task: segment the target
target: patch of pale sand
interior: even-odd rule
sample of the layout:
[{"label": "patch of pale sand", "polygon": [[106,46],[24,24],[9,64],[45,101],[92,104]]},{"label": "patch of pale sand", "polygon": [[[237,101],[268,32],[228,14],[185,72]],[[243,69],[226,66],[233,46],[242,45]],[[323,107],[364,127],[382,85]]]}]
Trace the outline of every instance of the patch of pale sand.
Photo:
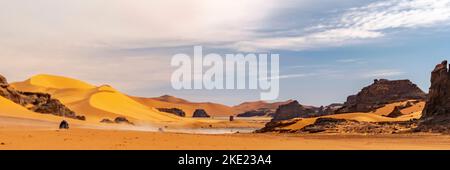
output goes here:
[{"label": "patch of pale sand", "polygon": [[63,149],[78,150],[184,150],[320,150],[324,149],[329,150],[376,150],[381,149],[404,150],[420,150],[424,149],[443,150],[450,149],[450,137],[448,136],[426,134],[414,135],[371,135],[367,136],[361,135],[296,135],[274,134],[238,134],[216,135],[183,134],[175,133],[163,133],[128,131],[83,129],[57,130],[0,130],[1,141],[0,149],[4,150],[8,149],[59,150]]}]

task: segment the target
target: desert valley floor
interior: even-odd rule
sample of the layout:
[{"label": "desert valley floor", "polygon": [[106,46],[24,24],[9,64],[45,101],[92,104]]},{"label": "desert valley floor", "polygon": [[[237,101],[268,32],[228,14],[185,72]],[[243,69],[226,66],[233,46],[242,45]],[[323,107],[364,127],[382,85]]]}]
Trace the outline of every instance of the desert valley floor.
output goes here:
[{"label": "desert valley floor", "polygon": [[199,134],[167,132],[148,132],[140,130],[127,130],[126,127],[103,127],[103,129],[92,126],[76,125],[72,128],[68,130],[58,130],[58,122],[51,122],[19,119],[4,117],[0,117],[0,150],[25,150],[32,149],[55,150],[138,150],[218,150],[307,150],[377,150],[381,149],[394,150],[402,149],[411,150],[435,150],[450,149],[450,136],[429,133],[407,134],[304,134],[290,134],[268,133],[263,134],[247,133],[221,134]]},{"label": "desert valley floor", "polygon": [[[380,105],[376,102],[376,108],[369,112],[353,111],[348,107],[345,113],[317,115],[305,117],[289,117],[298,113],[304,114],[325,112],[332,106],[315,111],[309,109],[320,109],[300,105],[296,100],[276,103],[248,102],[232,107],[214,103],[194,103],[168,95],[155,98],[145,98],[126,95],[108,85],[95,86],[75,79],[49,75],[38,75],[22,82],[8,83],[4,77],[0,83],[0,150],[42,149],[59,150],[142,150],[291,150],[368,150],[391,149],[419,150],[426,149],[437,150],[450,149],[450,135],[425,131],[412,132],[421,116],[426,103],[423,99],[424,94],[408,81],[399,81],[377,80],[361,92],[369,91],[376,94],[380,90],[389,90],[398,98],[397,91],[419,97],[393,101]],[[58,129],[63,119],[69,122],[70,129]],[[263,116],[235,117],[239,112],[251,114],[261,114]],[[273,110],[276,116],[267,116]],[[280,118],[283,121],[273,121]],[[272,120],[276,126],[271,126]]]}]

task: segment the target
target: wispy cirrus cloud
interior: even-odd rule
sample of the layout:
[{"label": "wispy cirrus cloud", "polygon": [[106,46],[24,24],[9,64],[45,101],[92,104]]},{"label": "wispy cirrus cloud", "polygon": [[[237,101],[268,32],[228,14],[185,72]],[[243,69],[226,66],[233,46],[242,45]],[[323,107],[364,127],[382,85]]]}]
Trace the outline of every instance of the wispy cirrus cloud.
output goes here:
[{"label": "wispy cirrus cloud", "polygon": [[386,78],[391,77],[404,75],[406,73],[400,70],[394,69],[380,69],[382,70],[377,70],[365,73],[364,73],[360,76],[363,78]]},{"label": "wispy cirrus cloud", "polygon": [[449,24],[450,16],[450,0],[389,0],[385,1],[371,3],[365,6],[347,9],[344,13],[335,18],[327,20],[323,23],[318,23],[317,25],[306,28],[303,34],[293,35],[282,37],[276,37],[262,38],[245,41],[241,41],[232,45],[236,48],[245,51],[250,51],[270,49],[299,50],[345,45],[365,40],[378,38],[386,36],[392,29],[409,29],[427,27],[437,27]]}]

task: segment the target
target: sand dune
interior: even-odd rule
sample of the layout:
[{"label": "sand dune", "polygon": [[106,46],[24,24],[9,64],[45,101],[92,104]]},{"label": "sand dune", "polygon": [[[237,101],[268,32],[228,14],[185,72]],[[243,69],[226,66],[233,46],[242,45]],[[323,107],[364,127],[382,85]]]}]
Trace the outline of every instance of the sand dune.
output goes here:
[{"label": "sand dune", "polygon": [[154,98],[132,97],[135,100],[146,106],[156,108],[177,108],[183,110],[186,114],[187,117],[191,117],[196,109],[204,109],[209,115],[214,116],[227,116],[234,115],[238,113],[231,107],[224,105],[215,103],[207,102],[192,102],[172,96],[165,95],[165,96],[158,97]]},{"label": "sand dune", "polygon": [[12,87],[22,91],[28,91],[48,93],[59,100],[68,107],[78,113],[86,116],[88,121],[97,122],[105,118],[113,119],[118,116],[123,116],[136,121],[145,121],[157,123],[161,123],[165,121],[176,121],[180,119],[176,116],[160,112],[154,109],[141,104],[107,85],[103,85],[99,87],[74,79],[64,77],[49,75],[37,75],[23,82],[11,83]]},{"label": "sand dune", "polygon": [[[22,82],[11,83],[11,87],[21,91],[41,92],[50,94],[72,110],[81,115],[86,115],[87,122],[97,126],[103,118],[114,119],[119,116],[125,117],[137,125],[142,125],[146,126],[151,125],[162,127],[170,126],[173,127],[189,127],[193,128],[208,127],[214,124],[214,127],[260,127],[262,123],[258,123],[238,120],[233,122],[225,120],[201,119],[187,118],[179,117],[175,115],[163,112],[159,112],[156,108],[167,107],[179,107],[186,110],[188,114],[198,108],[203,108],[210,111],[214,116],[221,115],[228,115],[233,112],[230,107],[222,105],[210,103],[195,103],[173,97],[165,96],[158,98],[145,98],[131,97],[122,93],[110,86],[104,85],[98,87],[78,80],[59,76],[45,75],[38,75]],[[172,104],[177,103],[181,105]]]}]

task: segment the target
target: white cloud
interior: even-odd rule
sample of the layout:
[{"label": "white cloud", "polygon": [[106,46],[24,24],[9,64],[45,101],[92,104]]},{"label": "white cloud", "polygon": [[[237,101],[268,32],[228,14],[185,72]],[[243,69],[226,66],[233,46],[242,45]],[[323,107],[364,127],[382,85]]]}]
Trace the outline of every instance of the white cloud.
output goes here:
[{"label": "white cloud", "polygon": [[327,47],[339,46],[353,43],[369,39],[379,38],[384,36],[388,33],[390,29],[406,29],[426,27],[447,26],[450,19],[450,0],[389,0],[387,1],[375,2],[362,7],[353,8],[349,9],[338,17],[330,20],[325,20],[327,23],[318,23],[318,25],[305,29],[307,32],[301,35],[282,37],[275,37],[249,40],[239,42],[233,45],[236,48],[245,51],[250,51],[271,49],[300,50]]},{"label": "white cloud", "polygon": [[362,74],[362,77],[365,78],[382,78],[398,76],[403,75],[406,73],[399,70],[393,69],[383,69],[381,70],[377,70],[370,72]]},{"label": "white cloud", "polygon": [[98,84],[107,83],[126,91],[142,88],[150,89],[163,83],[169,83],[171,69],[169,60],[172,54],[164,53],[129,54],[125,53],[117,54],[110,52],[125,49],[163,47],[171,47],[183,45],[191,45],[204,42],[213,43],[218,43],[226,41],[236,41],[252,37],[252,29],[258,25],[277,5],[276,0],[268,0],[263,3],[259,0],[243,0],[238,2],[226,0],[163,0],[159,1],[147,0],[67,0],[63,1],[53,0],[42,0],[38,2],[30,0],[20,0],[8,1],[0,0],[0,59],[3,63],[0,72],[13,81],[23,80],[34,74],[47,73],[69,76],[81,79]]}]

